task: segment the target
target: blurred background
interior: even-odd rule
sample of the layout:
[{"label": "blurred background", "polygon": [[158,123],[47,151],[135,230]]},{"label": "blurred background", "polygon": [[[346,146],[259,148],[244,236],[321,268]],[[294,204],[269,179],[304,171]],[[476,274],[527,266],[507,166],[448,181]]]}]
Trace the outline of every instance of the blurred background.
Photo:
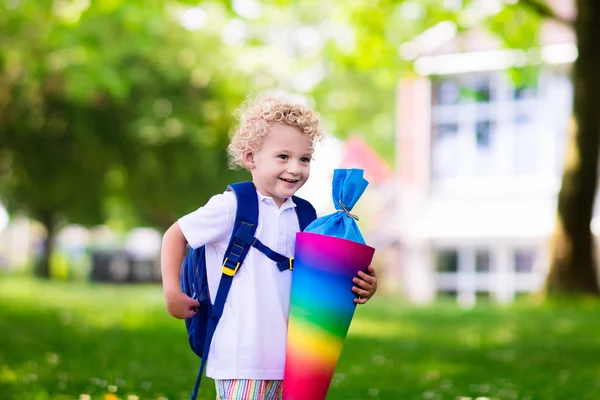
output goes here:
[{"label": "blurred background", "polygon": [[[578,0],[358,0],[346,1],[242,0],[224,1],[150,0],[0,0],[0,399],[185,399],[193,387],[198,361],[188,348],[183,323],[167,316],[161,296],[159,255],[162,233],[179,217],[198,208],[232,182],[249,179],[248,173],[227,169],[226,146],[235,122],[234,112],[248,95],[269,91],[280,92],[319,111],[328,137],[317,149],[310,180],[299,194],[313,202],[320,215],[332,212],[331,179],[334,168],[362,168],[370,185],[354,210],[367,243],[377,249],[374,264],[380,280],[377,297],[356,312],[328,399],[600,399],[598,271],[595,253],[600,227],[597,199],[600,85],[600,3]],[[214,389],[205,382],[200,398],[214,398]]]}]

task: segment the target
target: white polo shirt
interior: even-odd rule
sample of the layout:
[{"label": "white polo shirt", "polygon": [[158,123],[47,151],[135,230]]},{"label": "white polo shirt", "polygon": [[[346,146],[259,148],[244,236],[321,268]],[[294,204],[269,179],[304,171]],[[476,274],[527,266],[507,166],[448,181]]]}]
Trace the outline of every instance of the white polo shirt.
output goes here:
[{"label": "white polo shirt", "polygon": [[[207,363],[206,375],[214,379],[283,380],[291,282],[291,271],[280,272],[276,264],[257,249],[251,248],[235,276],[219,323],[212,342]],[[212,197],[205,206],[179,219],[178,223],[189,244],[195,249],[205,244],[208,281],[211,298],[213,305],[222,273],[222,260],[232,232],[237,205],[236,195],[232,192],[227,192]],[[255,237],[272,250],[291,258],[294,254],[296,233],[300,230],[294,203],[290,197],[279,209],[271,197],[265,197],[257,191],[259,203],[259,220]]]}]

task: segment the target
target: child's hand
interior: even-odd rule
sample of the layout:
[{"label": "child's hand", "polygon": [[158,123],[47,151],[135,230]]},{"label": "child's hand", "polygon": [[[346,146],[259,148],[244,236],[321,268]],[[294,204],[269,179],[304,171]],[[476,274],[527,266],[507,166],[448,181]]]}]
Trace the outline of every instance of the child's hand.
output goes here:
[{"label": "child's hand", "polygon": [[373,296],[377,289],[377,276],[375,271],[373,267],[369,265],[368,270],[368,274],[361,271],[358,272],[359,277],[352,278],[355,285],[351,290],[355,293],[360,296],[353,301],[358,304],[364,304]]},{"label": "child's hand", "polygon": [[196,308],[200,306],[200,303],[198,301],[191,298],[179,290],[178,292],[174,292],[165,296],[166,302],[166,306],[168,311],[173,317],[182,319],[189,318],[193,317],[197,312]]}]

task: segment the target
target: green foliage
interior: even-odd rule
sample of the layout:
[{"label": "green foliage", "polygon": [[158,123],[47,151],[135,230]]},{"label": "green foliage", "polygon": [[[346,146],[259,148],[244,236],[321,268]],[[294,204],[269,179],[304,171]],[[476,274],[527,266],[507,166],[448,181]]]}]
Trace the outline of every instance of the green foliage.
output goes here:
[{"label": "green foliage", "polygon": [[517,4],[506,4],[500,11],[487,19],[486,22],[488,29],[500,39],[506,47],[511,48],[530,49],[538,45],[538,36],[542,19],[540,16]]},{"label": "green foliage", "polygon": [[[43,2],[24,1],[13,2],[8,11],[0,13],[0,42],[0,138],[2,159],[0,196],[10,211],[25,210],[44,223],[50,219],[91,225],[103,222],[107,215],[122,212],[128,224],[148,224],[164,228],[185,212],[189,212],[240,175],[227,171],[224,152],[232,111],[245,95],[246,82],[219,44],[218,26],[192,34],[179,24],[181,6],[173,2]],[[217,3],[211,3],[224,22],[229,14]]]},{"label": "green foliage", "polygon": [[[514,306],[503,308],[483,304],[472,310],[462,310],[452,303],[440,303],[428,309],[414,308],[390,299],[374,298],[371,302],[358,308],[333,380],[328,399],[430,399],[451,400],[461,397],[499,399],[595,399],[599,388],[596,353],[600,340],[594,332],[600,328],[597,316],[600,304],[596,301],[566,301],[549,303],[540,308],[522,300]],[[0,282],[0,377],[2,399],[77,399],[82,394],[89,394],[92,399],[115,400],[134,395],[141,399],[187,399],[195,379],[199,361],[189,349],[183,321],[172,319],[165,311],[160,286],[122,286],[40,282],[21,278],[4,277]],[[207,379],[201,391],[200,399],[215,399],[212,381]]]},{"label": "green foliage", "polygon": [[[485,27],[510,48],[529,48],[535,44],[541,18],[528,8],[505,2],[491,13],[482,8],[482,2],[464,1],[458,10],[438,0],[302,2],[293,1],[261,2],[259,13],[244,13],[231,1],[203,1],[196,10],[206,17],[200,29],[182,27],[181,17],[198,3],[190,1],[52,1],[19,0],[0,3],[0,198],[10,211],[23,210],[46,224],[68,222],[90,225],[109,221],[122,230],[135,225],[152,225],[163,229],[181,215],[194,209],[231,181],[248,178],[243,174],[226,169],[225,150],[234,110],[248,93],[274,87],[301,92],[311,96],[329,131],[337,136],[360,135],[392,165],[394,158],[396,83],[400,76],[412,73],[412,60],[401,58],[401,46],[442,22],[454,24],[458,32]],[[524,75],[513,69],[512,75],[524,82]]]}]

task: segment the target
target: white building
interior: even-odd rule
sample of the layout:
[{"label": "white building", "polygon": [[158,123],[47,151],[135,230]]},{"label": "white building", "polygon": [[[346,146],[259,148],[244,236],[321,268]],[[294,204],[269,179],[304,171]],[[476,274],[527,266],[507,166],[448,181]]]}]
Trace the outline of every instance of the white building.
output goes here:
[{"label": "white building", "polygon": [[[510,302],[517,293],[534,291],[543,285],[549,258],[548,240],[554,226],[557,196],[560,186],[566,138],[570,120],[572,97],[569,67],[578,55],[572,32],[561,26],[551,24],[544,27],[540,48],[527,51],[503,50],[490,38],[477,31],[450,40],[431,54],[415,59],[415,68],[420,76],[402,79],[398,87],[397,110],[398,231],[402,246],[401,259],[404,292],[412,301],[426,303],[443,294],[455,295],[461,305],[473,305],[480,295],[501,302]],[[506,72],[509,67],[529,65],[541,67],[535,82],[516,88]]]}]

